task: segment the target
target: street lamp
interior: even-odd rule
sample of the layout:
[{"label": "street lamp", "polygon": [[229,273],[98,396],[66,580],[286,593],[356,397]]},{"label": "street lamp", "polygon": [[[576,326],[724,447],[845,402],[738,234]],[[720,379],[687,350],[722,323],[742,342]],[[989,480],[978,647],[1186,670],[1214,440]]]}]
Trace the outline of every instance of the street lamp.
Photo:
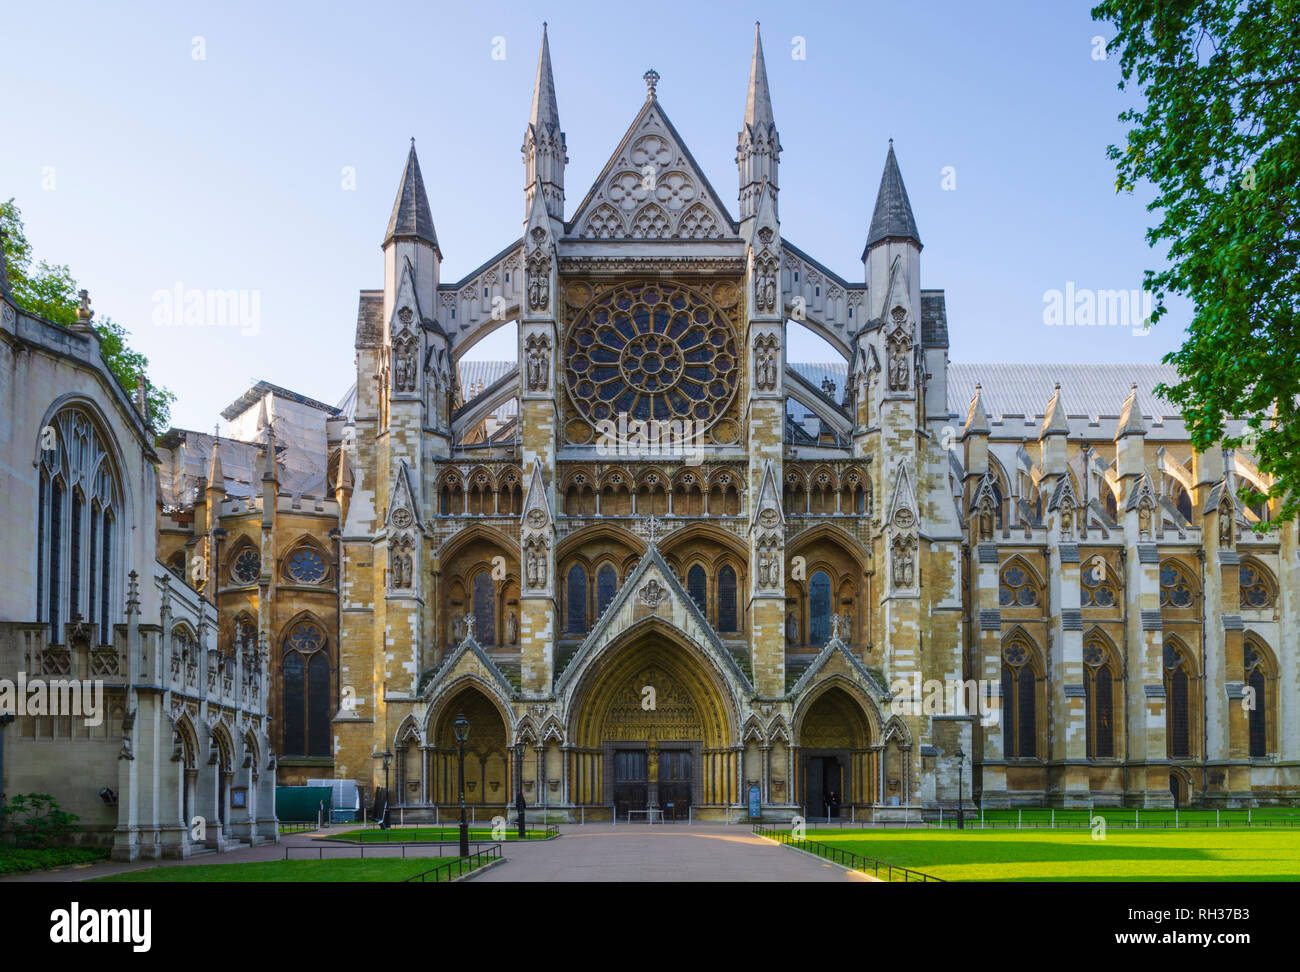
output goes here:
[{"label": "street lamp", "polygon": [[518,833],[519,839],[524,839],[526,835],[526,825],[525,818],[526,804],[524,793],[522,777],[523,761],[525,746],[523,740],[519,739],[515,745],[516,757],[516,771],[515,775],[516,787],[516,806]]},{"label": "street lamp", "polygon": [[393,754],[387,748],[383,753],[373,752],[371,758],[383,760],[383,766],[385,782],[384,791],[384,814],[383,819],[380,823],[381,829],[389,829],[390,823],[391,795],[389,785],[389,769]]},{"label": "street lamp", "polygon": [[957,825],[958,829],[964,829],[963,786],[963,772],[965,755],[959,743],[958,749],[955,754],[955,758],[958,764],[959,776],[958,801],[958,810]]},{"label": "street lamp", "polygon": [[464,780],[464,765],[465,745],[470,729],[470,723],[461,711],[453,725],[453,731],[458,744],[459,751],[458,772],[460,814],[459,831],[459,851],[462,858],[469,856],[468,826],[466,819],[465,789]]}]

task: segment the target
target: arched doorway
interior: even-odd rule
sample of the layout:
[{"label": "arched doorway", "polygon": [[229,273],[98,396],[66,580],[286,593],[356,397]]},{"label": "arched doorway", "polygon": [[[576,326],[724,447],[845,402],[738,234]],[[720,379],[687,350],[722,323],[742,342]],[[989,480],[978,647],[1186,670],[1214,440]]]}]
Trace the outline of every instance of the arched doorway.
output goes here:
[{"label": "arched doorway", "polygon": [[454,723],[462,712],[469,723],[468,737],[465,744],[465,801],[473,805],[504,806],[510,799],[510,761],[507,754],[507,729],[500,709],[484,692],[474,686],[465,686],[443,703],[430,733],[431,748],[429,753],[432,802],[446,806],[459,805],[458,771],[459,746],[454,733]]},{"label": "arched doorway", "polygon": [[653,623],[596,659],[580,681],[574,695],[570,758],[570,793],[575,804],[610,808],[620,816],[650,808],[661,809],[667,819],[685,819],[693,808],[723,808],[739,800],[739,750],[736,745],[734,708],[725,685],[696,646],[667,624]]},{"label": "arched doorway", "polygon": [[809,818],[838,816],[851,805],[874,803],[874,762],[876,754],[871,745],[872,735],[870,722],[861,705],[843,687],[831,686],[814,699],[800,720],[798,770],[796,780],[799,800]]}]

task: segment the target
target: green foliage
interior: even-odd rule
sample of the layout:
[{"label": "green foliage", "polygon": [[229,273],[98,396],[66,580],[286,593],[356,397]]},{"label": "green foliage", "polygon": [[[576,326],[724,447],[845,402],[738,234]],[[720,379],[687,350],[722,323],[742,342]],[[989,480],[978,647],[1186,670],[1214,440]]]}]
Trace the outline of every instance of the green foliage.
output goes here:
[{"label": "green foliage", "polygon": [[[1143,179],[1157,190],[1148,208],[1160,221],[1145,234],[1150,245],[1166,244],[1170,266],[1161,272],[1147,271],[1145,284],[1156,295],[1152,324],[1165,315],[1167,294],[1188,296],[1195,307],[1186,343],[1164,359],[1178,367],[1180,382],[1156,389],[1181,407],[1197,450],[1206,450],[1219,443],[1252,451],[1262,472],[1272,476],[1273,521],[1290,520],[1300,511],[1300,332],[1297,319],[1300,293],[1300,0],[1105,0],[1092,10],[1093,19],[1111,22],[1116,32],[1107,49],[1120,52],[1121,90],[1136,87],[1146,103],[1118,116],[1130,125],[1125,147],[1110,146],[1107,155],[1117,163],[1117,190],[1130,190]],[[1226,419],[1246,418],[1249,430],[1242,436],[1223,437]],[[1266,496],[1248,487],[1241,495],[1247,503],[1258,504]]]},{"label": "green foliage", "polygon": [[[26,236],[20,211],[12,198],[0,204],[0,227],[5,233],[4,252],[13,299],[25,309],[53,323],[69,326],[77,321],[78,287],[67,265],[52,265],[43,261],[32,271],[32,247]],[[101,352],[107,366],[124,390],[134,399],[137,376],[147,374],[148,359],[127,345],[128,332],[109,317],[93,325],[100,339]],[[171,391],[146,382],[150,418],[156,428],[166,428],[175,396]]]},{"label": "green foliage", "polygon": [[48,869],[67,865],[96,863],[108,859],[110,854],[109,848],[58,847],[60,848],[32,849],[0,848],[0,875],[14,874]]},{"label": "green foliage", "polygon": [[36,849],[47,848],[71,831],[79,816],[62,810],[55,798],[48,794],[19,794],[11,799],[4,809],[6,826],[12,830],[14,844],[19,848]]}]

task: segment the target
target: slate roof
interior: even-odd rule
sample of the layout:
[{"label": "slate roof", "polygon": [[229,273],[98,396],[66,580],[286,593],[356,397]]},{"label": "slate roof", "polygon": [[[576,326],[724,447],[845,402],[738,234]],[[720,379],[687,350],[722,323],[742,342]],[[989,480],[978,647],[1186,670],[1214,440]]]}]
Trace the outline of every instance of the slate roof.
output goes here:
[{"label": "slate roof", "polygon": [[280,386],[264,381],[259,381],[223,410],[220,415],[228,421],[232,421],[267,394],[272,393],[281,398],[318,409],[332,416],[339,415],[339,409]]},{"label": "slate roof", "polygon": [[921,290],[921,339],[923,347],[945,348],[949,346],[946,312],[946,303],[944,290]]},{"label": "slate roof", "polygon": [[355,344],[357,348],[381,346],[383,341],[383,291],[374,290],[360,292],[356,329]]},{"label": "slate roof", "polygon": [[984,406],[990,418],[995,422],[1005,415],[1024,415],[1026,419],[1043,418],[1057,382],[1061,384],[1061,399],[1069,416],[1093,419],[1103,416],[1117,419],[1135,381],[1138,385],[1137,402],[1143,417],[1182,418],[1179,409],[1171,402],[1155,395],[1152,390],[1157,383],[1174,383],[1178,380],[1175,366],[1160,364],[984,364],[950,363],[948,371],[948,408],[954,414],[964,416],[974,393],[974,385],[979,382]]}]

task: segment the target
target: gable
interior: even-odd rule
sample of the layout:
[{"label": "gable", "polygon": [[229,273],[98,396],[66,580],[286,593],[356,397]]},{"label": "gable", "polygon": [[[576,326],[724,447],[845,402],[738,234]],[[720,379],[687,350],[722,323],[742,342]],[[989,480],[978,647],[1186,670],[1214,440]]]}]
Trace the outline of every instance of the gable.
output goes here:
[{"label": "gable", "polygon": [[567,227],[569,236],[588,240],[637,239],[706,240],[736,238],[738,228],[655,98],[646,102]]}]

